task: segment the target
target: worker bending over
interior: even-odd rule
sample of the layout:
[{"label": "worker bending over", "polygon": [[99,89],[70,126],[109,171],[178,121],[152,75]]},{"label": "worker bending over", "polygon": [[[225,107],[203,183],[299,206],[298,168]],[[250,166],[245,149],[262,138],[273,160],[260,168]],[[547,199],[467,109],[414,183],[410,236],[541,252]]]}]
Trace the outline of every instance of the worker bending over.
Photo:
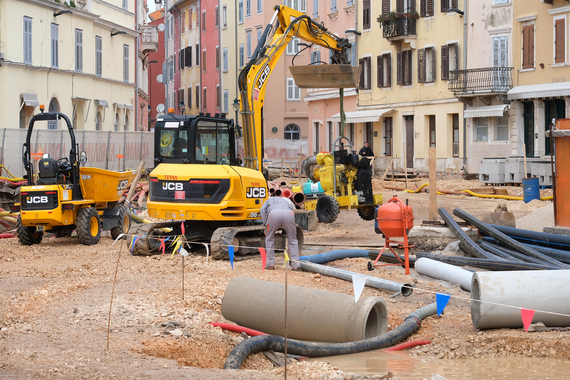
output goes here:
[{"label": "worker bending over", "polygon": [[287,198],[281,197],[270,197],[262,206],[260,210],[261,216],[263,223],[267,228],[265,229],[267,258],[266,269],[272,270],[275,269],[274,237],[276,232],[280,229],[285,230],[287,236],[288,242],[289,253],[291,261],[292,270],[296,271],[300,270],[299,254],[294,211],[295,207],[292,201]]}]

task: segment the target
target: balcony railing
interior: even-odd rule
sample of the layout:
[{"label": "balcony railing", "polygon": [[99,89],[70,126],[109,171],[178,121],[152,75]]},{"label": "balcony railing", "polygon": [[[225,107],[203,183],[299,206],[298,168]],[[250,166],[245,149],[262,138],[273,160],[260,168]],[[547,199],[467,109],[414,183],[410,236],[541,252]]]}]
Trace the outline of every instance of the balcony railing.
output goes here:
[{"label": "balcony railing", "polygon": [[416,18],[410,13],[397,13],[392,17],[388,17],[380,22],[383,29],[383,38],[403,37],[407,36],[416,35]]},{"label": "balcony railing", "polygon": [[140,49],[143,54],[150,52],[156,52],[158,49],[158,31],[157,26],[149,25],[144,25],[140,27],[141,39],[141,44]]},{"label": "balcony railing", "polygon": [[450,71],[448,89],[455,94],[466,94],[497,93],[505,93],[512,88],[512,73],[513,67],[491,67],[487,68],[481,68],[461,70],[454,70]]}]

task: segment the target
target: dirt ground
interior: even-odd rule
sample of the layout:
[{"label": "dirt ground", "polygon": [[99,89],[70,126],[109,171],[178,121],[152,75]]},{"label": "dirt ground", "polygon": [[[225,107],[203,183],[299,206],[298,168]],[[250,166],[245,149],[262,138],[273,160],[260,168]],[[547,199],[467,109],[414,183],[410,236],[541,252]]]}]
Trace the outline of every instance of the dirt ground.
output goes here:
[{"label": "dirt ground", "polygon": [[[20,246],[16,239],[0,239],[0,379],[144,379],[169,378],[232,379],[238,378],[257,379],[284,378],[284,368],[274,366],[262,352],[251,356],[240,370],[222,370],[223,365],[229,353],[244,337],[213,327],[208,322],[226,321],[221,314],[221,303],[227,283],[236,275],[284,283],[286,270],[262,271],[259,256],[236,261],[232,270],[229,261],[214,261],[202,255],[190,255],[184,261],[184,283],[181,256],[134,257],[130,255],[124,242],[113,243],[110,237],[103,237],[97,246],[80,246],[74,238],[46,238],[41,244],[30,247]],[[407,315],[421,306],[435,302],[435,291],[452,295],[442,317],[429,317],[423,323],[419,331],[410,338],[432,340],[431,344],[411,349],[412,353],[427,360],[483,357],[525,356],[570,359],[570,345],[567,332],[559,331],[525,333],[523,329],[478,331],[473,328],[470,315],[469,294],[456,286],[413,273],[407,277],[400,266],[379,267],[371,273],[367,269],[367,258],[338,260],[327,265],[398,282],[412,282],[416,288],[410,297],[394,296],[389,292],[366,287],[362,295],[382,297],[388,306],[389,330],[401,323]],[[353,209],[340,212],[338,220],[329,225],[319,224],[316,231],[304,234],[312,254],[337,249],[374,246],[379,248],[384,244],[381,236],[374,233],[373,222],[362,221]],[[519,201],[478,198],[456,195],[437,196],[438,207],[444,207],[450,212],[457,207],[480,218],[499,204],[505,204],[518,220],[550,202],[533,201],[527,204]],[[304,272],[288,272],[288,284],[353,295],[351,282]],[[292,379],[333,379],[354,378],[325,363],[303,361],[288,365],[287,376]],[[416,226],[429,217],[429,195],[425,193],[412,194],[388,189],[381,186],[405,187],[402,182],[380,184],[376,179],[375,190],[383,193],[385,201],[395,195],[408,200],[414,211]],[[438,189],[450,190],[483,187],[477,181],[439,180]],[[509,194],[522,196],[522,187],[507,187]],[[548,189],[542,195],[552,194]]]}]

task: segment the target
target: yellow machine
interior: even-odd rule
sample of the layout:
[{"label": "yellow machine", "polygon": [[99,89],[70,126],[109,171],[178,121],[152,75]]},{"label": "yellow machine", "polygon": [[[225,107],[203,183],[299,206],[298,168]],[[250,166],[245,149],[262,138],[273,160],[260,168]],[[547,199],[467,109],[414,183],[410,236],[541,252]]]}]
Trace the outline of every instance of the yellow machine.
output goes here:
[{"label": "yellow machine", "polygon": [[[78,241],[86,246],[99,243],[101,230],[110,230],[113,238],[117,238],[120,234],[129,231],[130,221],[126,207],[117,202],[135,175],[132,171],[120,172],[79,166],[87,160],[85,152],[81,152],[81,160],[78,159],[78,151],[72,126],[68,117],[63,114],[55,112],[44,113],[41,105],[41,113],[31,117],[23,153],[23,160],[26,171],[27,185],[20,188],[20,203],[15,206],[20,212],[17,225],[17,233],[20,243],[24,245],[39,244],[42,240],[44,232],[54,233],[58,237],[69,236],[76,230]],[[45,156],[39,160],[37,178],[31,158],[31,147],[30,142],[35,121],[56,121],[63,118],[67,125],[71,140],[70,158],[65,157],[58,160]]]},{"label": "yellow machine", "polygon": [[[208,115],[189,116],[168,114],[158,118],[155,127],[155,168],[150,174],[150,190],[147,205],[150,218],[171,219],[167,222],[140,225],[131,231],[137,235],[133,253],[147,255],[164,247],[166,241],[172,241],[183,232],[187,241],[210,241],[214,259],[228,258],[228,245],[233,245],[235,253],[243,254],[257,251],[257,247],[264,246],[263,226],[259,224],[261,206],[268,196],[267,183],[263,173],[263,107],[267,81],[273,69],[289,43],[294,37],[329,48],[334,52],[334,63],[347,63],[347,50],[350,46],[348,40],[337,37],[302,13],[283,6],[276,6],[274,16],[266,28],[251,59],[240,73],[238,81],[240,93],[240,110],[242,115],[244,150],[244,167],[240,167],[237,159],[234,135],[241,129],[223,115],[212,117]],[[302,247],[302,230],[298,228],[298,240]],[[332,78],[331,84],[336,87],[336,79]],[[319,85],[327,84],[327,77]]]}]

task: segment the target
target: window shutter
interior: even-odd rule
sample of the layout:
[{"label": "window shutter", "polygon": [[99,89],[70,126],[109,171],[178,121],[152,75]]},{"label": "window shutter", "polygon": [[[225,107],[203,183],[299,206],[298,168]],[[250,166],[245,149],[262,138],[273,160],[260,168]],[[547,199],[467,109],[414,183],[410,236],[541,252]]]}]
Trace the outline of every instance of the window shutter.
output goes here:
[{"label": "window shutter", "polygon": [[364,68],[364,59],[361,58],[360,60],[359,58],[360,74],[359,89],[364,89],[364,75],[365,77]]},{"label": "window shutter", "polygon": [[441,12],[447,12],[447,9],[451,8],[449,6],[449,0],[441,0]]},{"label": "window shutter", "polygon": [[534,25],[529,25],[523,27],[523,69],[528,69],[534,67]]},{"label": "window shutter", "polygon": [[448,45],[444,45],[442,46],[441,47],[441,79],[444,80],[449,80],[449,70]]},{"label": "window shutter", "polygon": [[185,54],[184,49],[181,49],[179,53],[180,58],[179,61],[180,66],[180,70],[183,70],[185,66]]},{"label": "window shutter", "polygon": [[426,12],[426,16],[434,16],[434,0],[427,0]]},{"label": "window shutter", "polygon": [[500,67],[500,44],[501,38],[499,37],[493,39],[493,67]]},{"label": "window shutter", "polygon": [[391,53],[387,53],[386,56],[386,86],[389,87],[391,86]]},{"label": "window shutter", "polygon": [[384,14],[385,15],[390,13],[390,0],[382,0],[382,14]]},{"label": "window shutter", "polygon": [[412,50],[407,50],[406,52],[407,56],[407,59],[405,64],[407,64],[407,73],[409,74],[409,78],[405,78],[405,84],[410,85],[411,85],[413,81],[412,78],[412,71],[413,67],[412,60]]},{"label": "window shutter", "polygon": [[396,0],[396,11],[400,13],[403,13],[404,11],[404,0]]},{"label": "window shutter", "polygon": [[382,55],[378,55],[377,58],[377,87],[383,87],[383,57]]},{"label": "window shutter", "polygon": [[396,53],[397,59],[397,83],[398,85],[402,85],[403,83],[403,54],[402,52],[398,52]]},{"label": "window shutter", "polygon": [[419,49],[417,50],[418,62],[418,83],[423,83],[426,81],[426,77],[425,56],[425,49]]},{"label": "window shutter", "polygon": [[369,29],[371,26],[371,19],[370,15],[371,7],[370,0],[363,0],[363,29]]},{"label": "window shutter", "polygon": [[555,63],[565,62],[565,19],[560,19],[555,21]]},{"label": "window shutter", "polygon": [[409,10],[408,8],[407,12],[412,13],[410,12],[416,11],[416,0],[410,0],[409,3]]},{"label": "window shutter", "polygon": [[451,7],[449,8],[453,8],[457,9],[458,7],[458,0],[451,0]]},{"label": "window shutter", "polygon": [[192,54],[191,47],[189,46],[184,49],[185,55],[185,66],[187,67],[191,67]]},{"label": "window shutter", "polygon": [[366,80],[366,89],[371,89],[371,57],[365,57],[366,63],[366,69],[367,73]]},{"label": "window shutter", "polygon": [[433,48],[431,48],[432,56],[431,58],[432,62],[431,69],[431,82],[435,82],[436,78],[436,51],[435,47]]},{"label": "window shutter", "polygon": [[420,17],[426,17],[426,0],[420,0]]}]

